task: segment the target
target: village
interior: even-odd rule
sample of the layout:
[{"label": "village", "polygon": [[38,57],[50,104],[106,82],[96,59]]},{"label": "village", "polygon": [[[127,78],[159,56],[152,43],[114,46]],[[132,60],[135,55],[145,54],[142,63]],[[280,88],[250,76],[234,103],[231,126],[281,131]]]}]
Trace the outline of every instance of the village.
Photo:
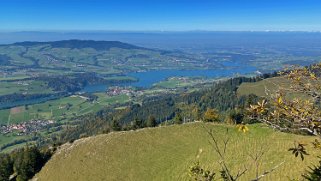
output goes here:
[{"label": "village", "polygon": [[17,135],[27,135],[32,133],[37,132],[51,124],[55,123],[55,121],[51,120],[30,120],[30,121],[17,124],[3,125],[0,128],[0,133],[3,134],[7,134],[15,132],[17,132]]},{"label": "village", "polygon": [[136,90],[131,87],[126,87],[112,86],[114,87],[109,87],[107,91],[106,92],[107,95],[110,96],[115,96],[119,95],[124,94],[128,96],[134,97],[143,95],[144,93],[144,91],[142,90]]}]

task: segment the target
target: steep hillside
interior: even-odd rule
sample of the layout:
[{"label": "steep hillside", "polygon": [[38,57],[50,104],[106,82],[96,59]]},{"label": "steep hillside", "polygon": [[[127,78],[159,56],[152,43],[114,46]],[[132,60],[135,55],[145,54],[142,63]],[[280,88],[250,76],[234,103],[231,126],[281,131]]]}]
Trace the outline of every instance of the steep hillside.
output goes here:
[{"label": "steep hillside", "polygon": [[249,154],[253,154],[262,147],[267,150],[263,158],[263,163],[260,169],[261,171],[268,170],[281,162],[285,161],[285,163],[270,175],[265,178],[265,180],[280,180],[290,178],[298,178],[305,168],[313,161],[315,153],[311,153],[303,162],[298,159],[294,159],[290,152],[287,151],[289,147],[293,146],[293,141],[298,141],[306,143],[312,142],[313,138],[276,132],[260,125],[254,125],[250,126],[250,132],[245,134],[239,132],[232,126],[198,123],[191,123],[191,124],[145,129],[137,131],[121,132],[114,133],[87,138],[75,141],[73,144],[66,144],[62,146],[45,166],[40,173],[36,175],[35,179],[40,181],[47,180],[188,180],[188,169],[191,164],[198,160],[196,156],[201,149],[202,153],[199,158],[200,162],[210,168],[218,168],[217,156],[209,144],[209,138],[204,127],[214,130],[218,138],[224,138],[226,135],[226,128],[230,128],[230,133],[231,141],[227,151],[229,163],[235,173],[245,162],[251,171],[244,176],[242,180],[248,180],[253,177],[254,171],[250,164],[252,163],[248,156]]}]

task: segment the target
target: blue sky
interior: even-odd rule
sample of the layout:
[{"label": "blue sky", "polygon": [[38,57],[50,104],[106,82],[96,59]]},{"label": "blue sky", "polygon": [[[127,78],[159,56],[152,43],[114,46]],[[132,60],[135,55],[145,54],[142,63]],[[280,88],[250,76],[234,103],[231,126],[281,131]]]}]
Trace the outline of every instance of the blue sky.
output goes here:
[{"label": "blue sky", "polygon": [[0,0],[0,31],[28,31],[51,30],[101,30],[150,31],[156,30],[173,31],[205,30],[216,31],[251,31],[249,30],[259,31],[270,30],[321,31],[321,0]]}]

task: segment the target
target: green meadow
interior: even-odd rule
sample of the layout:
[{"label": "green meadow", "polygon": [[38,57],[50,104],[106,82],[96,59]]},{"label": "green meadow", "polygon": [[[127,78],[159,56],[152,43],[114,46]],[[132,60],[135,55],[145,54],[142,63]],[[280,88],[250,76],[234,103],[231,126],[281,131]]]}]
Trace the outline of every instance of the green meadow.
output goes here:
[{"label": "green meadow", "polygon": [[17,123],[27,121],[31,119],[50,119],[67,121],[76,116],[84,115],[84,114],[97,112],[98,111],[105,106],[111,105],[117,103],[125,103],[131,99],[126,95],[121,95],[110,97],[103,93],[95,93],[99,98],[95,101],[91,102],[81,97],[76,95],[62,98],[55,100],[48,101],[44,103],[24,106],[8,109],[0,110],[0,124],[7,124],[8,122],[13,123]]},{"label": "green meadow", "polygon": [[46,83],[41,81],[36,81],[31,80],[27,81],[23,81],[7,82],[0,82],[0,96],[9,94],[18,93],[35,94],[39,94],[52,93],[53,91],[49,88],[48,88]]},{"label": "green meadow", "polygon": [[[188,169],[194,162],[198,161],[207,168],[220,171],[218,156],[209,143],[210,138],[206,132],[207,129],[212,129],[221,146],[223,139],[229,136],[230,138],[226,154],[226,160],[228,165],[234,174],[245,166],[249,170],[240,180],[247,180],[254,179],[255,173],[253,162],[249,155],[258,153],[261,148],[266,152],[262,158],[262,163],[259,168],[259,172],[262,173],[269,170],[280,163],[285,162],[273,172],[261,180],[286,180],[299,178],[308,166],[318,161],[314,157],[318,154],[309,143],[315,138],[311,137],[276,132],[260,124],[250,125],[249,127],[250,131],[246,133],[241,133],[233,126],[215,124],[195,123],[152,128],[147,128],[135,131],[122,132],[118,132],[81,139],[76,141],[72,144],[68,143],[60,147],[55,154],[35,177],[40,181],[61,180],[138,180],[189,180]],[[295,158],[288,150],[292,146],[294,141],[296,141],[309,144],[308,149],[310,155],[306,157],[304,161]],[[225,134],[228,127],[230,134]]]}]

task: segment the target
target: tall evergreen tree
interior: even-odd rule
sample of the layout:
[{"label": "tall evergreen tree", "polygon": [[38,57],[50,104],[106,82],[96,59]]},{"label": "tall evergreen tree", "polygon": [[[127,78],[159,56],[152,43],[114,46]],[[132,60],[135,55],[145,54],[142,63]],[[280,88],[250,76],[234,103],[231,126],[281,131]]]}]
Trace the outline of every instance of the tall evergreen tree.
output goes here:
[{"label": "tall evergreen tree", "polygon": [[182,124],[183,122],[183,120],[180,114],[178,113],[176,113],[174,119],[174,123],[177,124]]},{"label": "tall evergreen tree", "polygon": [[120,131],[121,129],[121,127],[118,121],[117,120],[113,120],[112,123],[112,129],[115,131]]},{"label": "tall evergreen tree", "polygon": [[156,118],[153,116],[149,116],[149,117],[146,124],[148,128],[149,127],[155,127],[157,124]]},{"label": "tall evergreen tree", "polygon": [[137,118],[135,118],[133,122],[132,120],[132,129],[137,129],[145,127],[144,126],[143,121],[141,119]]},{"label": "tall evergreen tree", "polygon": [[14,163],[14,167],[17,174],[17,181],[24,181],[29,179],[33,177],[36,173],[40,171],[41,168],[45,162],[41,155],[40,151],[37,147],[33,146],[28,146],[18,153]]},{"label": "tall evergreen tree", "polygon": [[13,163],[9,155],[5,154],[0,154],[0,180],[3,181],[8,181],[11,174],[13,174]]}]

